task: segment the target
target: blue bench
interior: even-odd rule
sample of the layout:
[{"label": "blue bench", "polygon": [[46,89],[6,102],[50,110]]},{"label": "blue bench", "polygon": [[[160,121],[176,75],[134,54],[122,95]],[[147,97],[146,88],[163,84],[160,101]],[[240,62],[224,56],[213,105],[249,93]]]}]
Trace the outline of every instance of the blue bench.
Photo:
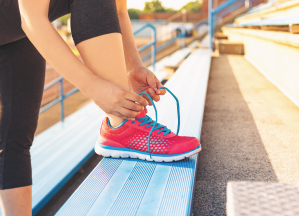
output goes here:
[{"label": "blue bench", "polygon": [[101,121],[105,116],[103,111],[97,108],[95,104],[91,103],[69,116],[65,120],[65,122],[60,122],[36,136],[31,150],[32,164],[33,187],[32,188],[33,199],[32,201],[33,215],[37,214],[41,209],[59,190],[80,168],[94,153],[93,149],[94,145],[94,140],[97,138],[100,127]]},{"label": "blue bench", "polygon": [[[191,157],[182,161],[167,163],[163,163],[151,162],[133,159],[123,159],[103,158],[102,160],[56,214],[56,216],[65,216],[70,215],[74,216],[89,215],[140,215],[144,216],[149,215],[190,215],[192,211],[192,201],[196,170],[197,158],[197,154]],[[181,130],[180,135],[194,136],[200,138],[201,129],[211,58],[211,49],[195,49],[181,65],[176,72],[166,84],[180,100],[181,108]],[[158,121],[175,131],[177,124],[175,103],[169,95],[163,97],[157,105],[159,119]],[[153,117],[153,111],[149,109],[149,115]]]},{"label": "blue bench", "polygon": [[184,48],[183,48],[177,51],[168,57],[166,62],[165,63],[165,67],[170,68],[172,68],[177,69],[180,63],[191,53],[192,49],[188,47]]},{"label": "blue bench", "polygon": [[[176,51],[170,55],[163,58],[157,62],[155,66],[156,68],[155,74],[160,81],[162,81],[168,74],[167,70],[166,72],[165,69],[167,67],[172,67],[176,69],[179,65],[192,51],[197,45],[199,42],[196,40],[191,43],[185,48],[180,49]],[[151,70],[153,70],[153,67],[151,66],[147,67]]]}]

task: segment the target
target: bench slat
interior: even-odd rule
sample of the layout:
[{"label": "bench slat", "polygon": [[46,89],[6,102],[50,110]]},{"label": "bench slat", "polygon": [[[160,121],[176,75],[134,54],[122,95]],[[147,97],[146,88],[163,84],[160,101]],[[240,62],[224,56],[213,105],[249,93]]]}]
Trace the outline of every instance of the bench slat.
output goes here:
[{"label": "bench slat", "polygon": [[[163,194],[165,190],[170,172],[171,172],[171,165],[167,166],[159,164],[157,164],[155,171],[148,186],[141,203],[136,214],[138,216],[151,215],[149,214],[156,215],[158,214],[159,207],[161,202],[162,202]],[[152,193],[152,191],[156,191],[156,193]]]},{"label": "bench slat", "polygon": [[[189,44],[187,48],[180,49],[176,51],[172,54],[163,58],[156,63],[156,70],[155,75],[157,76],[158,80],[162,81],[168,74],[168,72],[162,70],[166,67],[172,67],[176,68],[191,52],[194,47],[198,44],[198,41],[197,40]],[[153,70],[153,69],[152,65],[148,67],[148,69]]]},{"label": "bench slat", "polygon": [[182,62],[186,57],[186,56],[190,54],[192,49],[188,47],[181,49],[177,51],[171,55],[169,57],[167,60],[166,64],[165,62],[165,67],[170,67],[177,68],[181,61]]},{"label": "bench slat", "polygon": [[[189,215],[191,212],[192,194],[196,169],[197,154],[188,159],[181,161],[169,163],[160,163],[144,161],[133,159],[120,159],[104,158],[63,206],[56,215],[120,215]],[[187,58],[166,85],[177,95],[181,103],[182,113],[182,124],[181,135],[188,135],[200,137],[200,132],[209,71],[211,58],[211,51],[208,49],[197,49]],[[160,119],[168,124],[172,130],[176,128],[176,119],[168,116],[175,116],[175,105],[170,96],[162,98],[161,102],[157,103]],[[101,183],[107,176],[102,174],[98,169],[106,169],[107,164],[113,161],[121,162],[119,166],[103,190],[97,191],[97,198],[90,197],[90,188],[98,188],[97,183],[93,181],[96,177]]]}]

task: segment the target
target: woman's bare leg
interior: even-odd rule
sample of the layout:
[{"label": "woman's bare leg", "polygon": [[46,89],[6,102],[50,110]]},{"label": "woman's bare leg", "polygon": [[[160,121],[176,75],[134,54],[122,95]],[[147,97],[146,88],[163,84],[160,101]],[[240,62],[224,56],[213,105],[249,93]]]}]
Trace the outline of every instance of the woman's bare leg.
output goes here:
[{"label": "woman's bare leg", "polygon": [[[104,35],[89,39],[78,44],[77,47],[84,62],[86,66],[98,76],[105,80],[113,82],[119,85],[128,90],[130,90],[127,74],[124,54],[121,34],[117,33],[113,33]],[[108,115],[112,126],[117,126],[121,124],[124,120],[122,118],[110,115]]]},{"label": "woman's bare leg", "polygon": [[3,215],[4,216],[21,216],[19,215],[26,216],[31,216],[32,214],[32,186],[28,186],[24,187],[16,188],[12,189],[0,190],[0,200],[1,208]]}]

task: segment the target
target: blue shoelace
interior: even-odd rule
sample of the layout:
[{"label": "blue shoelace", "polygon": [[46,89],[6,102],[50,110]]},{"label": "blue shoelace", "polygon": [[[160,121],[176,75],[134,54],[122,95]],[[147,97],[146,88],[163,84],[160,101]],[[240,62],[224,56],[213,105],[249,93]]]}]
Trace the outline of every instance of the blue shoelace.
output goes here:
[{"label": "blue shoelace", "polygon": [[[149,134],[148,141],[148,151],[151,157],[150,145],[151,139],[151,135],[154,130],[160,130],[156,133],[158,134],[164,132],[163,136],[164,135],[165,136],[171,132],[172,131],[165,126],[164,126],[156,122],[158,121],[157,110],[154,102],[148,93],[144,92],[142,92],[138,94],[140,95],[144,95],[148,96],[148,97],[152,103],[155,111],[155,121],[153,121],[150,117],[146,115],[145,117],[139,118],[139,119],[142,123],[141,122],[140,126],[147,124],[146,128],[152,127],[152,128]],[[176,101],[177,105],[177,111],[178,121],[178,125],[176,134],[178,135],[179,134],[180,126],[180,112],[179,101],[177,97],[167,88],[166,87],[162,87],[159,89],[164,89],[170,93]]]}]

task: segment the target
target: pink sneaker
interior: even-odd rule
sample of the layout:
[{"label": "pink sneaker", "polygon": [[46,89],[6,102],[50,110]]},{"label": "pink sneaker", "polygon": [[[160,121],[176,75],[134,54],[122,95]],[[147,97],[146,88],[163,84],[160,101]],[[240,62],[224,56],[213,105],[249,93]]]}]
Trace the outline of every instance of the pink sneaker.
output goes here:
[{"label": "pink sneaker", "polygon": [[[198,138],[193,137],[179,136],[170,131],[167,127],[160,124],[154,121],[148,116],[145,113],[145,111],[141,111],[139,115],[135,117],[136,121],[130,121],[126,120],[119,126],[115,128],[111,127],[107,116],[103,121],[99,137],[98,139],[95,148],[96,153],[105,157],[124,158],[138,158],[142,160],[161,162],[169,162],[181,160],[200,152],[201,148]],[[177,103],[178,125],[177,134],[179,133],[180,125],[180,113],[179,102],[176,96],[166,87],[161,87],[167,90],[175,99]],[[138,95],[144,94],[148,96],[152,103],[156,113],[156,120],[157,118],[157,111],[154,103],[150,96],[147,93],[143,92]]]},{"label": "pink sneaker", "polygon": [[150,137],[150,147],[148,144],[150,131],[151,131],[154,124],[154,121],[142,111],[136,118],[136,121],[124,121],[121,125],[116,128],[112,128],[109,123],[109,119],[106,117],[103,121],[99,137],[95,147],[95,152],[106,157],[123,158],[138,158],[142,160],[161,162],[169,162],[181,160],[191,156],[199,152],[201,149],[198,139],[193,137],[178,136],[162,125],[157,123]]}]

